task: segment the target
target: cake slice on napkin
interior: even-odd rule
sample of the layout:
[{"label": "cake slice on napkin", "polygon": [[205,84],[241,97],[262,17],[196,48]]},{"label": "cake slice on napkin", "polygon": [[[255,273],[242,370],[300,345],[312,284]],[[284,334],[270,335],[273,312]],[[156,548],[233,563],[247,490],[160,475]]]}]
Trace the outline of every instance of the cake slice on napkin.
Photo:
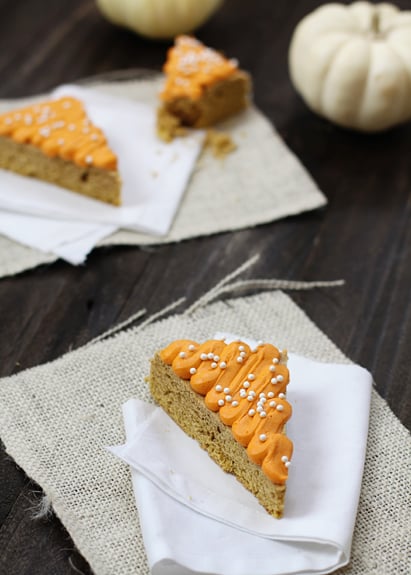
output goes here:
[{"label": "cake slice on napkin", "polygon": [[121,182],[117,166],[117,157],[108,144],[104,133],[89,118],[82,102],[76,98],[66,96],[39,103],[0,115],[0,167],[23,175],[37,178],[113,205],[121,205]]},{"label": "cake slice on napkin", "polygon": [[168,51],[167,60],[164,66],[164,70],[166,77],[165,84],[160,96],[162,104],[158,112],[158,135],[165,140],[170,140],[175,135],[179,135],[178,130],[182,127],[202,128],[212,126],[218,122],[238,113],[249,105],[251,82],[249,74],[239,69],[237,61],[233,59],[228,59],[218,52],[204,45],[195,38],[188,36],[178,36],[175,41],[175,45]]},{"label": "cake slice on napkin", "polygon": [[227,343],[223,340],[215,339],[200,344],[190,340],[176,340],[156,354],[152,361],[149,382],[152,396],[171,418],[190,436],[195,439],[225,471],[233,474],[259,501],[262,506],[274,517],[280,518],[283,513],[286,484],[293,448],[292,442],[285,433],[285,425],[291,415],[291,407],[285,396],[289,375],[286,352],[282,352],[272,345],[260,343],[254,348],[241,341]]}]

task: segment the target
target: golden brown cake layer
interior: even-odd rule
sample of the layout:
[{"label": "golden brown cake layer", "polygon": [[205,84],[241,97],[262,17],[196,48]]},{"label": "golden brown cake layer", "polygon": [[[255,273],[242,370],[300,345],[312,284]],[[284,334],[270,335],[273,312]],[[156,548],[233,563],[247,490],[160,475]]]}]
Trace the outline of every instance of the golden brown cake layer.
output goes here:
[{"label": "golden brown cake layer", "polygon": [[61,186],[77,193],[115,205],[121,205],[121,182],[118,172],[99,168],[92,166],[81,166],[70,161],[64,160],[58,157],[48,157],[38,148],[32,145],[19,143],[8,137],[0,136],[0,168],[7,169],[22,175],[33,177]]},{"label": "golden brown cake layer", "polygon": [[261,467],[249,459],[246,449],[235,439],[230,427],[222,422],[218,414],[212,411],[206,406],[204,397],[192,389],[189,381],[178,377],[170,366],[165,363],[157,352],[152,361],[149,382],[151,394],[156,401],[177,424],[191,437],[198,441],[201,446],[223,470],[234,475],[258,500],[263,507],[272,515],[277,518],[281,517],[283,513],[285,493],[286,489],[285,485],[274,484],[264,473]]},{"label": "golden brown cake layer", "polygon": [[244,71],[238,70],[225,79],[220,80],[209,86],[205,87],[201,97],[197,99],[193,99],[186,97],[182,97],[176,98],[163,102],[163,110],[178,119],[181,125],[196,128],[202,128],[212,126],[221,121],[238,113],[249,105],[249,101],[251,86],[250,76]]}]

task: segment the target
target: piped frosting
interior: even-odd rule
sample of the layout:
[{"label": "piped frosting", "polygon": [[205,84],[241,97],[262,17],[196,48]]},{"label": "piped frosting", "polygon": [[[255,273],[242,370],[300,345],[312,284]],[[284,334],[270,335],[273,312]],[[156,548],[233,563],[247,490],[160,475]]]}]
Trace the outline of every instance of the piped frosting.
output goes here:
[{"label": "piped frosting", "polygon": [[231,427],[233,435],[238,442],[246,448],[248,456],[254,463],[258,464],[274,484],[284,484],[287,479],[293,448],[291,440],[283,433],[285,424],[291,416],[292,410],[285,394],[290,375],[286,363],[286,354],[271,344],[260,343],[253,349],[244,342],[238,341],[227,344],[221,340],[209,340],[201,344],[191,340],[177,340],[161,351],[160,356],[165,363],[171,366],[177,376],[190,382],[192,389],[204,397],[205,405],[212,411],[218,413],[223,423]]},{"label": "piped frosting", "polygon": [[195,38],[183,35],[176,38],[174,46],[168,50],[167,59],[163,69],[166,75],[165,85],[160,97],[166,101],[181,97],[187,97],[195,100],[201,97],[205,88],[232,75],[239,68],[236,60],[226,58],[216,51],[204,45]]},{"label": "piped frosting", "polygon": [[88,117],[82,102],[72,97],[64,97],[36,104],[0,115],[0,135],[12,138],[15,142],[33,145],[41,149],[44,154],[51,157],[59,157],[73,162],[80,166],[95,166],[102,169],[113,170],[117,169],[117,157],[109,147],[105,136],[101,129],[93,124]]}]

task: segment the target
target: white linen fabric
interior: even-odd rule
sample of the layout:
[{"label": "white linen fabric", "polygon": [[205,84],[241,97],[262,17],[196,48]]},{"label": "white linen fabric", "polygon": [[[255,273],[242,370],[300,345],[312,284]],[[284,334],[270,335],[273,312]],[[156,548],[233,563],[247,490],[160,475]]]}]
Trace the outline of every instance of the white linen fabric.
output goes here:
[{"label": "white linen fabric", "polygon": [[[221,129],[228,131],[237,145],[237,150],[222,161],[215,158],[208,152],[202,154],[196,164],[177,212],[171,187],[179,183],[181,191],[189,174],[178,168],[183,160],[196,155],[196,135],[190,145],[182,139],[171,144],[164,144],[156,139],[153,154],[149,153],[150,146],[139,149],[136,138],[142,129],[133,122],[127,122],[124,128],[127,135],[126,155],[137,168],[140,153],[144,154],[143,182],[148,192],[144,193],[145,209],[140,205],[114,208],[43,183],[42,204],[33,201],[33,193],[41,183],[0,170],[0,207],[15,212],[9,221],[4,210],[0,222],[0,277],[15,274],[40,264],[53,261],[67,252],[71,262],[84,260],[87,250],[79,251],[75,242],[84,237],[82,233],[68,238],[68,223],[62,223],[61,236],[55,225],[56,218],[63,220],[90,217],[91,240],[96,228],[103,222],[121,229],[113,233],[106,229],[100,231],[104,236],[96,245],[141,245],[166,243],[254,226],[324,206],[326,199],[302,165],[284,143],[271,124],[254,106],[248,111],[221,125]],[[152,122],[163,80],[161,76],[135,71],[134,76],[141,79],[127,80],[101,81],[92,83],[93,101],[97,102],[96,119],[111,132],[113,126],[110,116],[124,118],[126,110],[148,110],[143,116],[142,130],[152,129],[147,141],[152,146],[155,132]],[[40,101],[48,96],[0,102],[0,112]],[[33,216],[33,234],[27,226],[27,219],[17,220],[22,210]],[[122,104],[110,109],[110,114],[106,113],[107,96]],[[57,89],[73,93],[89,94],[90,90],[78,92],[79,87],[61,88]],[[37,240],[36,230],[41,225],[44,231],[41,245]],[[174,219],[168,232],[164,224],[173,212]],[[139,154],[132,156],[131,141],[135,142]],[[140,231],[136,231],[134,217],[138,217],[138,224]],[[56,206],[55,191],[62,200]],[[116,147],[119,139],[110,140],[111,144]],[[127,187],[125,192],[127,203],[130,194]],[[42,219],[41,223],[35,221],[35,215]],[[79,204],[85,207],[79,215]],[[32,249],[27,248],[32,238]],[[115,223],[111,218],[117,214]]]},{"label": "white linen fabric", "polygon": [[[145,379],[149,369],[149,360],[156,350],[167,345],[171,340],[186,337],[200,341],[210,338],[219,326],[232,333],[246,333],[255,339],[271,341],[293,353],[326,363],[350,364],[349,360],[284,292],[274,291],[243,298],[234,298],[197,308],[195,312],[175,314],[165,319],[130,329],[106,340],[77,349],[52,362],[0,380],[0,435],[7,452],[44,491],[48,500],[96,575],[148,575],[149,569],[128,467],[106,450],[104,446],[124,444],[124,427],[121,407],[131,398],[152,402]],[[371,400],[370,422],[364,473],[350,560],[347,566],[337,570],[338,575],[397,575],[405,572],[409,563],[409,464],[411,457],[410,434],[394,415],[385,401],[373,390]],[[216,539],[215,553],[224,553],[224,539]],[[356,393],[348,397],[348,406],[356,402]],[[332,310],[335,302],[327,298]]]},{"label": "white linen fabric", "polygon": [[[82,101],[91,120],[104,131],[109,144],[118,157],[118,167],[122,182],[122,205],[117,207],[74,193],[43,181],[24,177],[5,170],[0,170],[0,207],[3,211],[0,221],[0,230],[4,233],[10,233],[7,217],[10,212],[17,231],[10,234],[15,240],[24,226],[24,243],[29,246],[55,252],[56,241],[66,245],[72,242],[71,251],[77,250],[77,259],[83,261],[90,250],[100,240],[120,228],[124,228],[156,235],[164,235],[168,232],[183,195],[202,146],[203,136],[201,132],[193,132],[185,138],[179,138],[168,144],[161,141],[156,137],[156,108],[147,104],[102,94],[94,90],[76,86],[63,86],[51,93],[52,98],[71,96]],[[77,242],[86,234],[95,241],[87,250],[81,249],[85,244]],[[43,226],[41,245],[37,240],[39,225]],[[17,227],[16,214],[25,214]],[[63,221],[59,227],[59,220],[70,220],[82,229]]]},{"label": "white linen fabric", "polygon": [[[348,562],[360,490],[366,447],[372,377],[366,370],[358,366],[316,362],[290,353],[289,366],[291,378],[286,396],[293,407],[293,416],[287,424],[287,433],[295,445],[287,488],[285,513],[281,521],[272,518],[233,476],[226,473],[159,408],[135,399],[129,400],[123,407],[127,443],[109,449],[144,477],[134,479],[135,493],[151,570],[165,575],[180,566],[195,573],[211,573],[221,575],[289,575],[297,573],[328,573]],[[215,554],[216,542],[224,541],[224,549]]]}]

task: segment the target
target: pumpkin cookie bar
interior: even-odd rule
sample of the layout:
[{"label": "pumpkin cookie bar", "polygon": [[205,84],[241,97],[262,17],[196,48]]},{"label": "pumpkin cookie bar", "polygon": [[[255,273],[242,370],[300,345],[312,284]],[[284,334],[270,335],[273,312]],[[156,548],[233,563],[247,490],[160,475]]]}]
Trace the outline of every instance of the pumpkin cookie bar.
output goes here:
[{"label": "pumpkin cookie bar", "polygon": [[238,113],[248,106],[251,92],[251,80],[249,74],[239,69],[237,61],[226,58],[216,51],[205,46],[193,37],[185,36],[180,36],[175,39],[175,44],[168,52],[167,60],[164,66],[164,70],[166,77],[164,88],[160,95],[162,104],[158,112],[158,134],[164,140],[169,141],[185,127],[200,128],[212,126],[229,117]]},{"label": "pumpkin cookie bar", "polygon": [[34,177],[63,187],[98,200],[115,205],[121,205],[121,182],[117,166],[117,157],[108,145],[104,133],[88,117],[81,101],[72,97],[64,97],[16,110],[0,115],[0,168],[10,170],[25,176]]},{"label": "pumpkin cookie bar", "polygon": [[291,407],[286,398],[286,388],[289,381],[286,352],[281,352],[273,345],[260,343],[253,349],[244,342],[238,341],[227,344],[221,340],[209,340],[201,344],[190,340],[177,340],[157,353],[152,361],[149,381],[151,394],[158,403],[187,434],[198,441],[201,446],[223,470],[234,475],[258,500],[267,512],[279,519],[283,513],[287,478],[293,449],[292,443],[285,433],[285,425],[291,415]]}]

